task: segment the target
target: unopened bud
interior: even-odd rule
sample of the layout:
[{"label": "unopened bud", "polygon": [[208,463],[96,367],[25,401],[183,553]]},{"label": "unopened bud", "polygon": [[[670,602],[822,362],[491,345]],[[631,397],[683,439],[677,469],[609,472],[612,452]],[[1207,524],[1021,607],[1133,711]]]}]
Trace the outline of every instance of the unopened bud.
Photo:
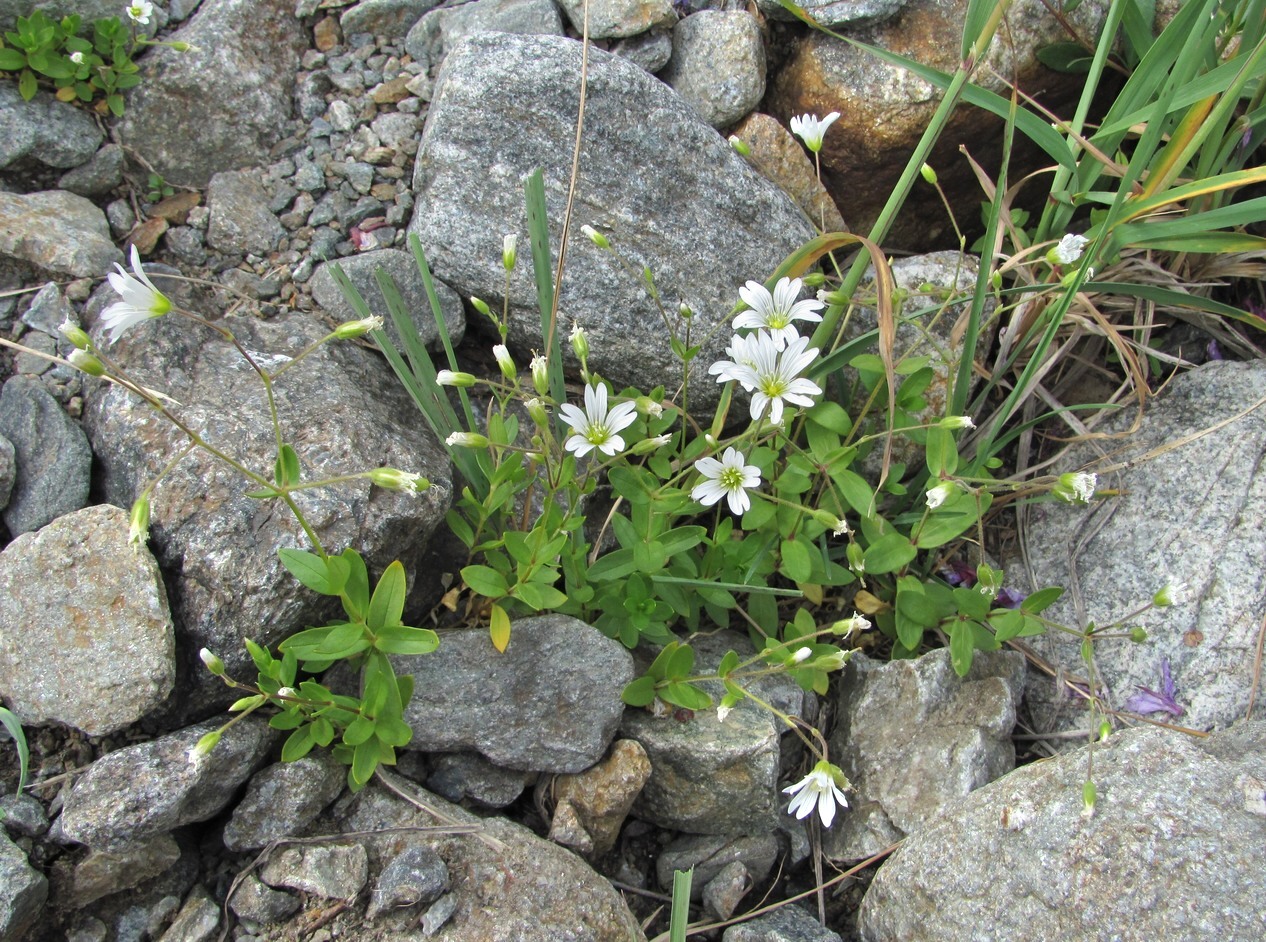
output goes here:
[{"label": "unopened bud", "polygon": [[864,552],[861,546],[856,543],[850,543],[847,548],[846,555],[849,565],[849,569],[855,573],[861,573],[865,571]]},{"label": "unopened bud", "polygon": [[812,655],[812,649],[806,646],[800,648],[793,653],[789,663],[796,664],[802,663]]},{"label": "unopened bud", "polygon": [[539,428],[543,429],[548,427],[549,421],[548,410],[542,401],[535,397],[528,400],[525,405],[527,410],[535,425]]},{"label": "unopened bud", "polygon": [[363,336],[373,331],[383,329],[384,323],[382,316],[372,316],[368,318],[344,322],[337,326],[334,331],[334,337],[341,340],[352,339]]},{"label": "unopened bud", "polygon": [[945,429],[973,429],[976,427],[973,420],[968,416],[946,416],[939,421],[938,426]]},{"label": "unopened bud", "polygon": [[71,351],[67,358],[69,363],[87,375],[98,377],[105,375],[106,370],[104,364],[97,357],[83,349],[76,349]]},{"label": "unopened bud", "polygon": [[193,51],[199,51],[199,47],[184,41],[177,40],[171,41],[166,44],[175,51],[183,53],[187,53]]},{"label": "unopened bud", "polygon": [[1132,643],[1142,643],[1148,640],[1148,633],[1141,627],[1133,627],[1129,633],[1129,638]]},{"label": "unopened bud", "polygon": [[660,435],[640,440],[631,449],[632,454],[639,456],[645,456],[653,453],[671,442],[672,436],[668,434]]},{"label": "unopened bud", "polygon": [[582,233],[594,244],[601,249],[610,249],[610,244],[606,236],[598,232],[591,226],[584,225],[581,228]]},{"label": "unopened bud", "polygon": [[829,672],[841,670],[848,663],[849,655],[842,651],[837,650],[828,654],[820,656],[813,662],[813,668],[827,672]]},{"label": "unopened bud", "polygon": [[569,336],[570,342],[577,357],[582,363],[586,362],[589,354],[589,346],[585,330],[578,323],[574,323]]},{"label": "unopened bud", "polygon": [[661,404],[646,396],[639,396],[635,401],[637,411],[639,414],[653,418],[658,418],[662,416],[663,408]]},{"label": "unopened bud", "polygon": [[132,504],[129,516],[129,533],[128,542],[133,545],[140,545],[148,539],[151,506],[148,495],[144,494]]},{"label": "unopened bud", "polygon": [[545,396],[549,394],[548,364],[544,356],[538,354],[533,357],[530,365],[532,376],[533,386],[538,395]]},{"label": "unopened bud", "polygon": [[82,328],[75,324],[68,318],[63,321],[59,328],[60,333],[75,347],[80,350],[87,350],[91,345],[91,340],[89,336]]},{"label": "unopened bud", "polygon": [[731,135],[727,140],[736,153],[744,157],[748,157],[752,154],[750,148],[745,142],[735,135]]},{"label": "unopened bud", "polygon": [[936,185],[938,181],[937,175],[933,168],[928,163],[923,163],[920,169],[920,172],[924,180],[930,185]]},{"label": "unopened bud", "polygon": [[803,276],[802,281],[804,286],[811,289],[821,288],[826,283],[826,276],[820,271],[810,272]]},{"label": "unopened bud", "polygon": [[446,444],[451,447],[485,448],[489,446],[489,439],[484,435],[473,432],[458,431],[451,434],[446,440]]},{"label": "unopened bud", "polygon": [[691,320],[694,316],[694,311],[684,302],[680,302],[678,309],[679,316],[684,320]]},{"label": "unopened bud", "polygon": [[507,380],[512,381],[517,377],[517,369],[506,345],[502,344],[498,344],[493,346],[493,353],[502,374]]},{"label": "unopened bud", "polygon": [[199,650],[199,656],[209,672],[216,676],[223,676],[226,672],[226,668],[223,660],[208,649],[208,648],[204,647]]},{"label": "unopened bud", "polygon": [[445,369],[437,372],[436,381],[440,386],[462,387],[466,388],[474,386],[477,381],[476,377],[469,373]]},{"label": "unopened bud", "polygon": [[287,686],[283,686],[277,690],[275,697],[278,699],[290,699],[297,698],[298,694],[294,688]]},{"label": "unopened bud", "polygon": [[368,476],[373,483],[386,489],[401,491],[414,494],[428,490],[431,485],[428,479],[417,473],[406,472],[392,467],[380,467],[367,472]]},{"label": "unopened bud", "polygon": [[188,754],[189,761],[195,763],[208,755],[220,741],[221,733],[219,730],[214,730],[202,736]]},{"label": "unopened bud", "polygon": [[512,271],[515,266],[517,258],[517,235],[507,234],[503,239],[503,251],[502,255],[503,265],[507,272]]},{"label": "unopened bud", "polygon": [[478,297],[470,296],[470,302],[477,312],[486,317],[495,319],[488,304]]}]

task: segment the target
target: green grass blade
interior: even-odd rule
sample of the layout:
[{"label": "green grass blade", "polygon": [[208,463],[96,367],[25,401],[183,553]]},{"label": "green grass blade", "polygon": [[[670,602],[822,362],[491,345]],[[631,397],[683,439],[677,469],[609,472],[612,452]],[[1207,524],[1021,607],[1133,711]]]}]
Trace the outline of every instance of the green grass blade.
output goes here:
[{"label": "green grass blade", "polygon": [[687,927],[689,920],[689,909],[693,876],[693,867],[689,870],[674,872],[671,914],[670,919],[669,938],[670,942],[685,942],[687,935]]},{"label": "green grass blade", "polygon": [[526,178],[524,185],[533,268],[540,314],[542,343],[548,362],[551,397],[560,404],[566,401],[561,344],[562,340],[560,326],[553,322],[554,294],[547,209],[542,171],[538,168]]},{"label": "green grass blade", "polygon": [[14,740],[19,760],[19,779],[17,793],[21,794],[26,785],[29,771],[29,747],[22,726],[16,715],[6,708],[0,706],[0,722],[8,731]]}]

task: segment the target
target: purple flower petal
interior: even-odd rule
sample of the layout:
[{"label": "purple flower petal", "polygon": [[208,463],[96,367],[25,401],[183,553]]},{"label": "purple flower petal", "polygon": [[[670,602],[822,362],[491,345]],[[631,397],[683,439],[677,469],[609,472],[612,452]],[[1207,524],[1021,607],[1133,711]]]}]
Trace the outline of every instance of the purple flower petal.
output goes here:
[{"label": "purple flower petal", "polygon": [[1124,709],[1141,714],[1164,712],[1174,717],[1182,716],[1186,709],[1176,701],[1176,690],[1168,659],[1161,659],[1162,689],[1159,693],[1148,688],[1138,687],[1139,692],[1127,699],[1124,704]]}]

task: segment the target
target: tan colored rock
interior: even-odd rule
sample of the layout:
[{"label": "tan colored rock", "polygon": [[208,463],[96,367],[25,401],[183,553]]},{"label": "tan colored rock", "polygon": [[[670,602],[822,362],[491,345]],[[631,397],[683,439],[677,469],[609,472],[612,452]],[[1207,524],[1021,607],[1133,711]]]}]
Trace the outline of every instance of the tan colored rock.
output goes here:
[{"label": "tan colored rock", "polygon": [[612,747],[610,757],[587,771],[574,775],[559,775],[554,786],[554,795],[558,802],[549,837],[587,856],[600,856],[612,848],[633,803],[651,774],[651,764],[642,745],[633,740],[619,740]]},{"label": "tan colored rock", "polygon": [[314,26],[314,45],[319,52],[328,52],[341,42],[341,33],[338,22],[333,16],[326,16]]},{"label": "tan colored rock", "polygon": [[766,114],[756,112],[744,119],[732,132],[750,149],[749,162],[764,176],[781,187],[823,232],[847,231],[848,227],[836,204],[818,178],[812,161],[799,142],[778,120]]}]

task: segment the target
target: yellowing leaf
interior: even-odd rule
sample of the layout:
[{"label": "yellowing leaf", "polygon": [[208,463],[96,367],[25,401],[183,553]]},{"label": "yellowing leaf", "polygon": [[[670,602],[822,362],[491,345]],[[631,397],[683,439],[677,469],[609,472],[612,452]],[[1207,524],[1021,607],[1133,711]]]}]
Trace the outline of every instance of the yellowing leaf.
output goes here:
[{"label": "yellowing leaf", "polygon": [[509,616],[500,605],[494,604],[491,606],[490,623],[490,638],[493,645],[499,653],[504,653],[509,643],[511,634],[511,626]]}]

